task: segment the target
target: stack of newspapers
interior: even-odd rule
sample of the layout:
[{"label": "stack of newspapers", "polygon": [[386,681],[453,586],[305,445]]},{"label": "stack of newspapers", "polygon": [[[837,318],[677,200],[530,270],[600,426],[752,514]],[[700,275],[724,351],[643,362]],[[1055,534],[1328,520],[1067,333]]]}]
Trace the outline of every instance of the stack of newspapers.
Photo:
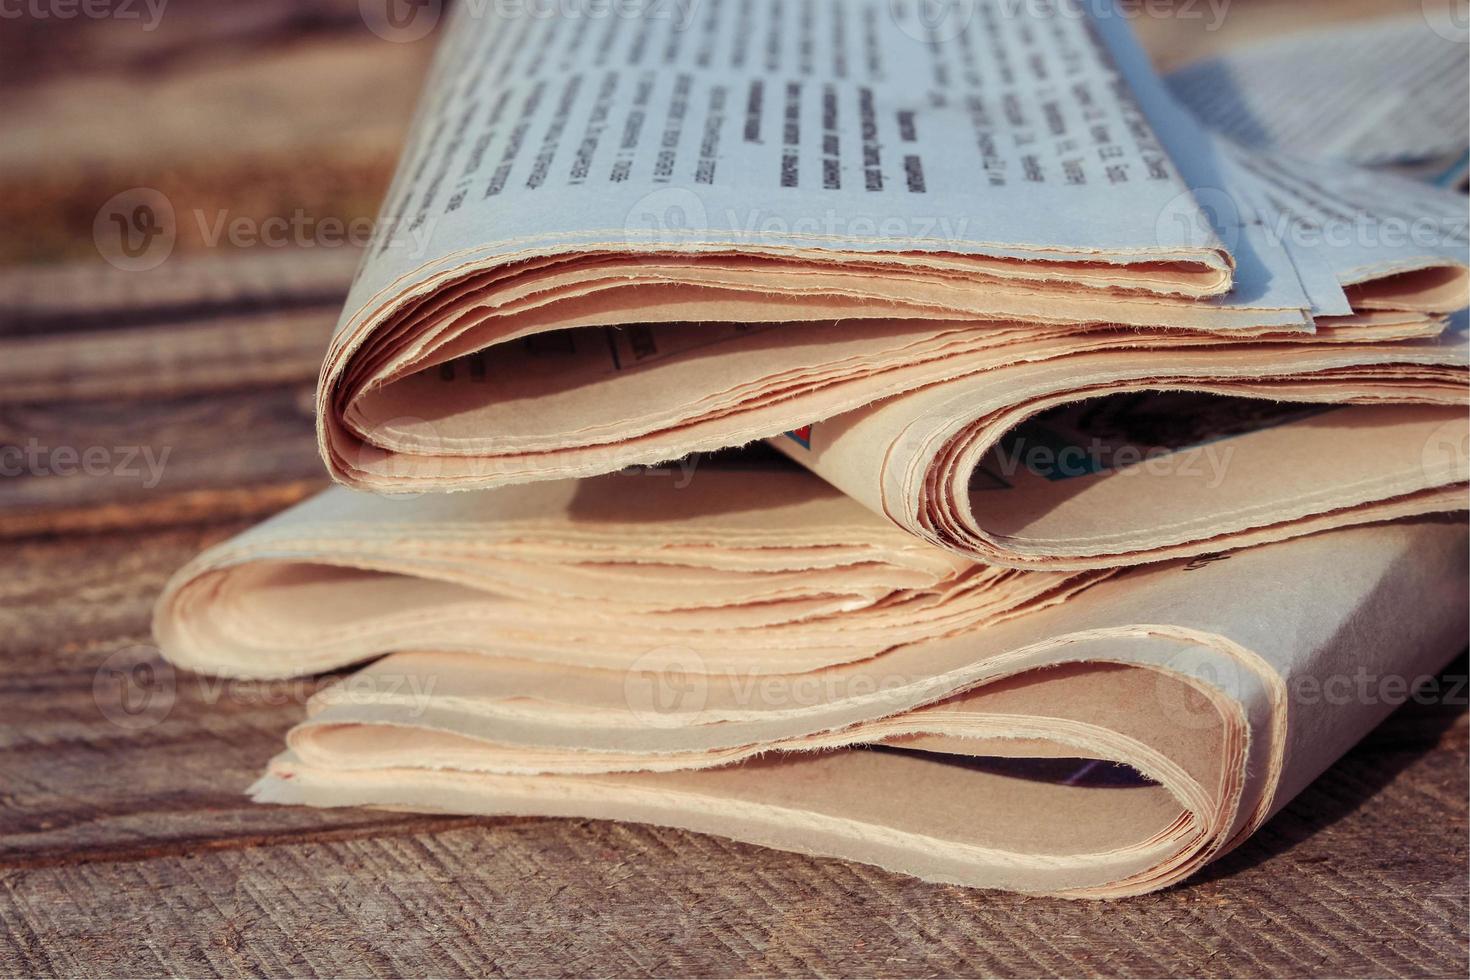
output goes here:
[{"label": "stack of newspapers", "polygon": [[[169,582],[155,614],[157,641],[171,662],[199,672],[268,679],[359,668],[320,692],[252,792],[262,802],[644,821],[873,864],[935,881],[1077,896],[1121,896],[1174,884],[1241,842],[1463,648],[1467,631],[1467,204],[1452,188],[1245,138],[1241,112],[1270,110],[1258,91],[1231,101],[1229,71],[1195,72],[1172,92],[1140,50],[1124,12],[1098,0],[706,2],[694,5],[459,6],[447,23],[402,162],[322,367],[317,398],[319,450],[338,486],[199,556]],[[1467,50],[1426,31],[1407,72]],[[1234,113],[1230,138],[1200,122]]]}]

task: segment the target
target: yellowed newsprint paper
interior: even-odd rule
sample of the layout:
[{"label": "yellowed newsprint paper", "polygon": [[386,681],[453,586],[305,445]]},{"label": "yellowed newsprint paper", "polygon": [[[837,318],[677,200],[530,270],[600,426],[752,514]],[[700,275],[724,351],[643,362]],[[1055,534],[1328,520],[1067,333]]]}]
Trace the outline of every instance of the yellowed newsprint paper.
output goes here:
[{"label": "yellowed newsprint paper", "polygon": [[164,655],[187,669],[234,676],[285,677],[377,660],[318,694],[253,793],[261,802],[637,820],[877,865],[930,880],[1079,897],[1123,896],[1177,883],[1240,842],[1451,659],[1466,638],[1467,530],[1462,521],[1423,518],[1316,533],[1281,543],[1123,571],[1024,571],[967,563],[904,532],[811,475],[767,461],[730,468],[698,465],[414,499],[365,496],[336,488],[202,554],[167,585],[154,625]]},{"label": "yellowed newsprint paper", "polygon": [[[1351,523],[1461,508],[1467,476],[1467,339],[1447,318],[1467,303],[1466,207],[1462,196],[1378,173],[1241,147],[1204,132],[1153,73],[1120,10],[1094,0],[958,3],[965,15],[938,19],[921,3],[751,4],[712,0],[681,16],[664,5],[617,16],[506,17],[496,4],[461,4],[449,25],[379,227],[323,365],[318,404],[320,449],[335,479],[376,492],[453,491],[595,475],[766,438],[898,526],[961,554],[1011,566],[1077,569],[1188,555]],[[1186,474],[1154,459],[1189,450]]]},{"label": "yellowed newsprint paper", "polygon": [[[888,0],[784,5],[711,0],[697,5],[635,5],[623,15],[510,16],[502,4],[457,4],[379,224],[324,361],[318,394],[320,452],[336,480],[386,493],[476,489],[605,473],[775,436],[814,422],[845,430],[896,396],[968,380],[1009,423],[1062,401],[1175,387],[1277,400],[1383,406],[1394,419],[1357,415],[1368,442],[1401,441],[1396,419],[1413,415],[1433,428],[1466,394],[1464,345],[1441,341],[1447,315],[1467,305],[1464,202],[1444,192],[1393,184],[1362,191],[1353,175],[1240,149],[1207,133],[1175,102],[1134,41],[1128,16],[1103,0],[990,1],[951,5]],[[1442,507],[1439,491],[1466,478],[1463,466],[1379,487],[1306,484],[1281,514],[1273,497],[1250,505],[1274,526],[1412,497]],[[1036,552],[975,544],[983,532],[928,535],[943,545],[1018,563],[1149,552],[1160,544],[1141,538]],[[1336,481],[1332,445],[1296,446],[1300,471]],[[1360,207],[1361,222],[1335,209],[1345,199]],[[950,423],[975,424],[967,404]]]}]

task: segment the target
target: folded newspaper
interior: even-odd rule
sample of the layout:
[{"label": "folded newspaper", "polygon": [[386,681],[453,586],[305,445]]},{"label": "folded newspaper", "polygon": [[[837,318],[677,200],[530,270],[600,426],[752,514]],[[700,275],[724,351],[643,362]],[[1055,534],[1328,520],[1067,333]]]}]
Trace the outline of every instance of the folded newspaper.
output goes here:
[{"label": "folded newspaper", "polygon": [[[168,659],[194,671],[262,678],[357,669],[317,696],[253,792],[263,802],[642,820],[879,865],[932,880],[1092,898],[1137,893],[1176,883],[1237,845],[1464,646],[1470,461],[1470,240],[1462,196],[1359,166],[1378,145],[1340,132],[1338,159],[1303,159],[1290,104],[1253,140],[1238,107],[1272,108],[1248,83],[1255,57],[1179,74],[1171,84],[1230,137],[1205,130],[1151,70],[1121,10],[1105,0],[706,4],[562,8],[555,17],[483,3],[455,5],[392,189],[322,366],[317,400],[319,448],[339,486],[199,556],[169,582],[155,612],[155,636]],[[712,461],[701,453],[762,440],[778,453]],[[1408,128],[1436,160],[1454,134]],[[1437,66],[1459,55],[1431,44]]]},{"label": "folded newspaper", "polygon": [[260,677],[323,671],[390,654],[318,694],[253,792],[259,801],[493,814],[537,814],[645,821],[870,863],[936,881],[1096,898],[1146,891],[1177,882],[1240,842],[1455,655],[1466,637],[1466,526],[1442,518],[1342,529],[1267,546],[1118,572],[1028,572],[967,563],[913,538],[808,474],[765,463],[626,475],[406,500],[332,490],[202,555],[171,580],[156,610],[156,636],[171,661],[198,671]]},{"label": "folded newspaper", "polygon": [[[1152,71],[1122,12],[1098,0],[944,5],[866,0],[821,5],[720,2],[692,7],[688,22],[659,6],[612,17],[500,17],[497,5],[461,5],[447,24],[412,135],[322,369],[318,393],[320,451],[338,481],[379,492],[456,490],[586,476],[773,437],[798,460],[900,526],[965,555],[1016,566],[1067,569],[1159,560],[1389,516],[1459,509],[1470,468],[1460,447],[1469,379],[1465,330],[1445,330],[1446,315],[1467,305],[1466,210],[1459,195],[1395,177],[1239,147],[1204,132]],[[1131,455],[1218,434],[1196,429],[1195,409],[1231,434],[1229,480],[1182,495]],[[1030,464],[1058,424],[1089,448],[1062,473],[1036,474]]]}]

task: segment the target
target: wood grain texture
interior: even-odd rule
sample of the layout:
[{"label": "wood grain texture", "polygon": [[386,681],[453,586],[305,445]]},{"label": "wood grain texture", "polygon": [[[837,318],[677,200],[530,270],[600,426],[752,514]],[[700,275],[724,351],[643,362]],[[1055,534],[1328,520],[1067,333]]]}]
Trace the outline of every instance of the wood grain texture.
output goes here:
[{"label": "wood grain texture", "polygon": [[142,401],[114,399],[83,402],[0,405],[0,448],[7,470],[0,484],[0,539],[47,533],[80,532],[131,526],[143,535],[146,527],[210,517],[265,515],[326,485],[312,434],[312,386],[301,384]]},{"label": "wood grain texture", "polygon": [[83,262],[49,268],[44,274],[0,271],[0,538],[265,514],[300,499],[325,483],[312,435],[314,381],[357,258],[349,252],[301,250],[234,257],[171,258],[155,270],[136,274]]}]

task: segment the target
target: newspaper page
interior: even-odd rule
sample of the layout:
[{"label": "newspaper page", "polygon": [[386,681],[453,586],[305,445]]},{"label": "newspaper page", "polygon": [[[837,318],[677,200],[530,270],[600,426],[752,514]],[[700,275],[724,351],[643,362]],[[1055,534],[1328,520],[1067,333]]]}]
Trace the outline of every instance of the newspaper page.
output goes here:
[{"label": "newspaper page", "polygon": [[[845,406],[789,400],[785,421],[756,424],[742,411],[723,410],[729,425],[683,438],[680,419],[650,411],[630,369],[681,362],[680,400],[689,405],[739,390],[760,394],[766,379],[739,374],[727,358],[751,350],[785,348],[797,371],[821,349],[813,333],[837,324],[892,336],[899,351],[928,323],[925,350],[937,349],[960,323],[975,333],[1030,324],[1047,336],[1058,326],[1310,334],[1315,314],[1343,314],[1350,306],[1331,276],[1264,232],[1232,160],[1172,103],[1114,7],[1077,1],[963,4],[965,17],[932,21],[930,4],[875,1],[828,5],[710,3],[683,22],[668,7],[551,18],[464,5],[449,26],[412,137],[324,366],[319,393],[320,443],[329,468],[343,482],[375,490],[450,489],[584,475],[765,436]],[[558,426],[538,428],[544,403],[561,400]],[[588,378],[610,383],[573,404]],[[821,363],[828,380],[847,362]]]},{"label": "newspaper page", "polygon": [[1433,182],[1450,187],[1463,177],[1470,145],[1470,110],[1465,81],[1470,72],[1470,34],[1449,3],[1442,10],[1427,2],[1422,15],[1376,19],[1294,34],[1228,51],[1174,71],[1167,78],[1171,90],[1206,126],[1247,147],[1318,159],[1326,158],[1368,166],[1421,163],[1435,165],[1422,172]]},{"label": "newspaper page", "polygon": [[[1299,200],[1285,219],[1279,194],[1177,106],[1133,38],[1127,17],[1108,3],[962,4],[964,16],[934,20],[927,4],[784,5],[713,3],[682,22],[665,7],[552,18],[465,6],[450,26],[382,223],[324,364],[318,395],[319,443],[332,475],[346,484],[382,492],[453,490],[587,475],[735,445],[861,408],[882,397],[1010,363],[1084,352],[1188,347],[1191,333],[1227,335],[1269,375],[1274,352],[1244,342],[1278,334],[1312,344],[1319,319],[1355,317],[1352,333],[1336,322],[1329,343],[1424,337],[1461,299],[1467,268],[1458,254],[1369,252],[1345,271],[1308,236],[1280,234],[1280,222],[1298,228]],[[923,181],[899,180],[893,167],[911,157]],[[995,146],[996,180],[974,181]],[[1093,161],[1069,178],[1071,153]]]},{"label": "newspaper page", "polygon": [[[1118,573],[1073,576],[969,566],[898,531],[806,474],[758,469],[613,476],[588,481],[401,500],[332,491],[237,540],[214,547],[172,583],[159,607],[159,643],[177,664],[235,676],[291,674],[393,653],[318,695],[255,791],[258,800],[330,806],[367,804],[458,812],[569,815],[653,822],[880,865],[933,880],[1091,898],[1137,893],[1179,882],[1242,840],[1459,651],[1465,632],[1465,525],[1425,521],[1340,530],[1280,544]],[[502,603],[522,625],[502,632]],[[1262,612],[1261,588],[1281,598]]]},{"label": "newspaper page", "polygon": [[1278,347],[1268,375],[1251,359],[1216,348],[1172,351],[1166,359],[1145,351],[1089,353],[1016,364],[937,384],[792,431],[770,443],[912,533],[976,559],[1026,568],[1081,568],[1145,562],[1305,534],[1328,527],[1414,514],[1465,509],[1470,468],[1464,318],[1456,328],[1435,339],[1389,344],[1344,343]]},{"label": "newspaper page", "polygon": [[1222,269],[1222,248],[1193,234],[1161,237],[1154,218],[1187,189],[1092,26],[1091,5],[1071,0],[966,5],[963,16],[933,20],[925,3],[866,0],[841,4],[732,2],[607,5],[590,0],[541,11],[533,5],[460,4],[449,25],[379,230],[348,311],[418,267],[455,264],[471,253],[521,252],[541,242],[563,251],[579,245],[838,246],[859,251],[923,250],[1038,259],[1066,256],[1124,264],[1139,253],[1155,253]]},{"label": "newspaper page", "polygon": [[[1413,180],[1336,162],[1312,164],[1282,153],[1252,152],[1234,146],[1228,151],[1234,164],[1255,179],[1255,188],[1267,202],[1260,212],[1267,216],[1272,237],[1313,253],[1359,304],[1446,309],[1470,302],[1464,283],[1454,270],[1470,262],[1470,212],[1463,195],[1427,186]],[[1410,302],[1400,292],[1410,284],[1409,276],[1419,276],[1417,297]]]},{"label": "newspaper page", "polygon": [[[1429,312],[1466,306],[1467,212],[1460,194],[1338,163],[1305,169],[1299,160],[1229,147],[1271,236],[1288,244],[1298,261],[1328,273],[1350,304],[1337,310],[1324,295],[1314,344],[1242,349],[1076,352],[952,378],[793,431],[771,443],[910,531],[979,559],[1038,568],[1154,560],[1182,549],[1270,539],[1315,529],[1325,520],[1345,523],[1404,513],[1465,508],[1470,456],[1470,421],[1465,420],[1467,344],[1463,309],[1444,332]],[[1367,407],[1397,386],[1405,397],[1398,407]]]}]

